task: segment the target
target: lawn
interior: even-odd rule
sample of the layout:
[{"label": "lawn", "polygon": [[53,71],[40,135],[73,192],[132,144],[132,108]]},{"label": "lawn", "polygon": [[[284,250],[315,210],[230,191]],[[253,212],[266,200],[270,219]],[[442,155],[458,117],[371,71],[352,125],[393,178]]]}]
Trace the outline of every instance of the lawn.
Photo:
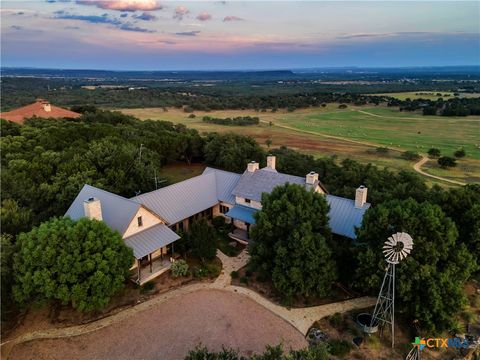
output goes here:
[{"label": "lawn", "polygon": [[[188,118],[189,114],[180,109],[169,109],[165,112],[160,108],[130,109],[118,109],[125,113],[133,115],[141,119],[167,120],[176,123],[182,123],[203,133],[215,131],[223,133],[234,132],[254,137],[266,149],[266,139],[272,140],[272,147],[286,146],[317,157],[336,156],[339,160],[351,158],[363,163],[371,163],[394,170],[412,169],[412,163],[399,158],[400,151],[411,150],[425,153],[431,145],[440,148],[445,155],[450,155],[458,148],[463,146],[467,152],[467,159],[460,161],[469,164],[462,167],[462,171],[453,171],[450,177],[467,182],[477,181],[480,176],[480,117],[450,118],[436,116],[425,117],[418,113],[400,112],[396,109],[384,107],[350,107],[344,110],[338,109],[338,104],[329,104],[324,108],[299,109],[292,113],[282,110],[275,112],[256,112],[252,110],[225,110],[208,112],[195,112],[196,118]],[[261,124],[252,126],[224,126],[202,122],[203,115],[223,118],[237,116],[259,116]],[[384,155],[376,153],[375,148],[380,146],[387,146],[397,150]]]}]

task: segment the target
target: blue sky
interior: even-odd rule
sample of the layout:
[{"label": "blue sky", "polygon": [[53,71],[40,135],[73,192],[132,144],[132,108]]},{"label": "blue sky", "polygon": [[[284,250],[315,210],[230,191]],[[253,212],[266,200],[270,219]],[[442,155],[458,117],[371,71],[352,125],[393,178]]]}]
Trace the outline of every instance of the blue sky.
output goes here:
[{"label": "blue sky", "polygon": [[147,0],[51,0],[19,1],[2,1],[1,10],[2,50],[1,54],[2,66],[17,66],[88,69],[166,70],[246,69],[267,69],[317,67],[369,66],[376,67],[453,65],[479,65],[480,53],[480,2],[372,1],[188,1],[182,2]]}]

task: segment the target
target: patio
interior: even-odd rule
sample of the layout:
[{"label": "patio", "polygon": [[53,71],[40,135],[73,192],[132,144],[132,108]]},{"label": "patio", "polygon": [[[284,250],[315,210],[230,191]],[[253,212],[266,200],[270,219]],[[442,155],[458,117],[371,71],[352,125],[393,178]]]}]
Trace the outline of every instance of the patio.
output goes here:
[{"label": "patio", "polygon": [[158,258],[152,261],[151,264],[143,265],[140,266],[140,269],[136,268],[132,270],[132,275],[131,279],[138,284],[142,285],[151,280],[159,276],[167,271],[171,268],[172,262],[166,257],[162,258]]},{"label": "patio", "polygon": [[236,228],[231,232],[227,235],[232,239],[238,241],[243,244],[248,244],[249,240],[249,237],[247,231],[242,229]]}]

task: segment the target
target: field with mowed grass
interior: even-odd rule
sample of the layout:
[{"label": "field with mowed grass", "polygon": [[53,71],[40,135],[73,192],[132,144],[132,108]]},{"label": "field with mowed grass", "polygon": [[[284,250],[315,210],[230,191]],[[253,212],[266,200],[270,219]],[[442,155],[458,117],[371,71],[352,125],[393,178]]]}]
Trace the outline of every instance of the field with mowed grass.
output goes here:
[{"label": "field with mowed grass", "polygon": [[[401,112],[394,108],[368,106],[364,107],[349,107],[340,110],[337,104],[329,104],[324,108],[316,108],[300,109],[293,112],[282,110],[275,112],[257,112],[253,110],[226,110],[206,112],[195,112],[195,119],[181,109],[169,109],[165,111],[160,108],[128,109],[116,109],[143,119],[164,120],[184,124],[203,133],[215,131],[223,133],[230,132],[253,136],[265,149],[267,140],[271,140],[271,147],[278,147],[282,145],[316,156],[336,156],[340,159],[351,158],[364,163],[369,162],[395,170],[412,169],[413,163],[400,158],[401,152],[408,150],[420,153],[426,153],[430,147],[438,147],[444,155],[452,156],[455,150],[463,147],[467,153],[467,157],[459,161],[458,167],[452,170],[439,169],[434,160],[429,161],[424,168],[426,172],[465,182],[480,182],[480,116],[458,117],[424,116],[418,113]],[[229,126],[206,123],[201,120],[204,115],[221,118],[240,116],[258,116],[261,124],[248,126]],[[376,151],[376,147],[388,147],[392,150],[382,154]]]}]

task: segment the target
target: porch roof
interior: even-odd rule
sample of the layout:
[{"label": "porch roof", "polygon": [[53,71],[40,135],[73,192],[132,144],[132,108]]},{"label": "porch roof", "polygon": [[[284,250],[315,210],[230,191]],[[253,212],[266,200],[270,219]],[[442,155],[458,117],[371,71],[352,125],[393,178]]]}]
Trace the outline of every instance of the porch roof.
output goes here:
[{"label": "porch roof", "polygon": [[176,233],[171,230],[164,224],[158,224],[140,232],[132,235],[124,239],[127,246],[133,249],[134,255],[136,259],[140,259],[160,248],[161,248],[181,238]]},{"label": "porch roof", "polygon": [[241,205],[236,205],[230,209],[225,215],[231,218],[246,222],[247,223],[251,224],[255,224],[255,220],[253,216],[258,210],[256,209]]}]

